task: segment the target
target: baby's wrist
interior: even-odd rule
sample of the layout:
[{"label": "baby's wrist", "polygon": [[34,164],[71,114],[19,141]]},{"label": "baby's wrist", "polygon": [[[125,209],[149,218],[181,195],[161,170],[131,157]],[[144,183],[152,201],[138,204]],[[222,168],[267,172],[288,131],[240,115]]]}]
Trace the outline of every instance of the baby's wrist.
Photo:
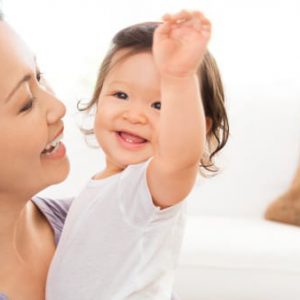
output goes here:
[{"label": "baby's wrist", "polygon": [[193,80],[198,77],[197,72],[193,72],[191,71],[189,72],[180,72],[172,73],[164,72],[160,74],[161,83],[162,82],[175,82],[173,83],[179,82],[183,82],[188,81],[192,79]]},{"label": "baby's wrist", "polygon": [[199,83],[198,77],[196,73],[191,73],[187,74],[183,74],[180,76],[167,74],[161,75],[160,82],[163,87],[168,89],[169,88],[173,90],[174,88],[177,89],[188,89],[192,86],[200,84]]}]

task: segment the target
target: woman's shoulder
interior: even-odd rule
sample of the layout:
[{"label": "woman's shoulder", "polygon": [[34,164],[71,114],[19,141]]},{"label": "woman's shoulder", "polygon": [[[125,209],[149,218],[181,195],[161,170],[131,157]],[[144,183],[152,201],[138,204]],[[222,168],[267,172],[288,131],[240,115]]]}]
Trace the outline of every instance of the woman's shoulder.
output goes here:
[{"label": "woman's shoulder", "polygon": [[74,198],[55,199],[37,196],[31,200],[38,209],[45,217],[54,231],[56,245],[58,242],[61,234],[65,221],[67,215],[73,199]]},{"label": "woman's shoulder", "polygon": [[68,198],[56,199],[46,197],[36,196],[32,198],[33,203],[37,205],[39,209],[41,209],[47,213],[49,213],[55,215],[56,217],[65,219],[71,204],[74,198],[72,197]]}]

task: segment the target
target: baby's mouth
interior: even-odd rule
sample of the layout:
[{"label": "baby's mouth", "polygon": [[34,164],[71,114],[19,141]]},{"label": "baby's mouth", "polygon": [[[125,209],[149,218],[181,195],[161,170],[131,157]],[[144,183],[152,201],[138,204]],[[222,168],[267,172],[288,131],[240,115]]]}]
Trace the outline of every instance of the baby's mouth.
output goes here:
[{"label": "baby's mouth", "polygon": [[118,131],[117,133],[123,141],[124,141],[130,144],[142,144],[147,142],[147,140],[141,137],[134,134],[122,131]]}]

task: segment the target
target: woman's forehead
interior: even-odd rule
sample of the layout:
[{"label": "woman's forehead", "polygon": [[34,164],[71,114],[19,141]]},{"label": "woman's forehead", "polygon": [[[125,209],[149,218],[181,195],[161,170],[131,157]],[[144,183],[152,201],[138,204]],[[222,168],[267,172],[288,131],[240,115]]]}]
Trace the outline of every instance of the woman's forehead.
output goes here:
[{"label": "woman's forehead", "polygon": [[33,54],[24,42],[14,31],[7,23],[0,21],[0,84],[0,96],[1,98],[8,93],[12,86],[17,81],[27,73],[29,73],[35,70],[35,60]]},{"label": "woman's forehead", "polygon": [[2,54],[0,57],[3,61],[4,62],[7,60],[12,61],[17,60],[34,60],[34,57],[32,52],[18,34],[5,22],[0,21],[0,53]]}]

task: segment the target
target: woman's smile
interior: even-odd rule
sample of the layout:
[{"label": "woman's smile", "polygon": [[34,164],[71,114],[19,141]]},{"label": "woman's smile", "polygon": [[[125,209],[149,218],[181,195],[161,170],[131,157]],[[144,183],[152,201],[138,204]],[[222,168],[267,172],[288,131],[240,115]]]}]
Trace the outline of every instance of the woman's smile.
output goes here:
[{"label": "woman's smile", "polygon": [[66,151],[64,144],[61,141],[63,137],[63,132],[64,128],[62,128],[46,146],[42,152],[41,154],[44,158],[51,159],[59,159],[65,157]]}]

